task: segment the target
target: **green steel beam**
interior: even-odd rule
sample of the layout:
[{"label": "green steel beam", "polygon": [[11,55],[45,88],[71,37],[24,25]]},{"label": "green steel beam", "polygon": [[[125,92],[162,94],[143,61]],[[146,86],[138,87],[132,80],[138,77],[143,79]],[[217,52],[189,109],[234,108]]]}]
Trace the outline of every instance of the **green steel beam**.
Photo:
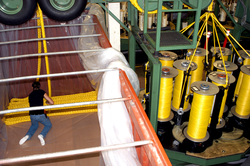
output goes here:
[{"label": "green steel beam", "polygon": [[162,12],[186,12],[193,11],[197,11],[197,9],[170,9],[168,10],[162,10]]},{"label": "green steel beam", "polygon": [[146,54],[150,63],[151,81],[150,94],[149,113],[149,118],[152,125],[155,131],[157,131],[158,119],[158,111],[159,95],[160,87],[161,69],[161,64],[158,59],[159,58],[156,58],[152,55],[153,51],[154,50],[149,48],[150,46],[144,44],[142,40],[138,35],[139,29],[136,24],[133,28],[132,26],[132,33],[134,36],[137,42],[141,47]]},{"label": "green steel beam", "polygon": [[121,19],[119,19],[107,8],[105,7],[107,6],[105,6],[101,3],[98,4],[110,15],[124,28],[127,32],[130,32],[129,28],[124,25],[120,20]]}]

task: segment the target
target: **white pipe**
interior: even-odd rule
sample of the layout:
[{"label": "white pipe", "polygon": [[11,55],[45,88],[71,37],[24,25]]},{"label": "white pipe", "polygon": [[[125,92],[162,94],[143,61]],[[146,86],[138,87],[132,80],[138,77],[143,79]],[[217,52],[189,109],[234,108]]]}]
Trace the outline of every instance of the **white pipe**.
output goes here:
[{"label": "white pipe", "polygon": [[73,103],[63,104],[53,105],[43,106],[31,107],[15,109],[5,110],[0,111],[0,115],[11,113],[18,112],[26,111],[30,111],[46,109],[60,108],[67,107],[85,105],[99,104],[113,102],[117,102],[121,101],[132,100],[131,98],[118,98],[114,99],[109,99],[101,100],[91,101],[83,102]]},{"label": "white pipe", "polygon": [[168,18],[167,14],[166,16],[163,16],[162,19],[162,27],[166,27],[168,24],[167,16]]},{"label": "white pipe", "polygon": [[92,34],[90,35],[84,35],[68,36],[55,37],[41,38],[36,38],[30,39],[18,40],[14,41],[0,42],[0,45],[11,44],[16,43],[29,42],[34,41],[49,40],[53,40],[57,39],[55,40],[62,39],[66,39],[71,38],[69,39],[73,38],[88,37],[101,36],[101,34]]},{"label": "white pipe", "polygon": [[125,11],[124,10],[120,10],[120,20],[123,24],[124,23]]},{"label": "white pipe", "polygon": [[152,14],[148,14],[148,23],[147,28],[150,29],[152,28],[152,24],[153,18]]},{"label": "white pipe", "polygon": [[54,52],[44,53],[28,54],[20,55],[12,56],[4,57],[0,57],[0,61],[3,60],[17,59],[19,58],[34,57],[39,56],[54,55],[70,54],[78,53],[91,52],[96,52],[105,50],[103,49],[97,49],[95,50],[84,50],[70,51]]},{"label": "white pipe", "polygon": [[22,80],[34,79],[39,78],[56,77],[62,76],[75,75],[86,74],[91,73],[104,72],[117,70],[119,69],[97,69],[99,70],[94,70],[82,71],[72,72],[58,73],[52,74],[38,75],[28,76],[20,77],[10,78],[4,79],[0,79],[0,83],[7,82],[17,81]]},{"label": "white pipe", "polygon": [[32,161],[36,160],[49,159],[61,157],[66,157],[75,155],[79,155],[93,153],[105,151],[114,150],[119,149],[132,147],[136,146],[140,146],[149,144],[153,144],[153,141],[149,140],[145,140],[143,141],[138,141],[130,143],[118,144],[114,145],[97,147],[82,149],[74,150],[59,152],[43,154],[34,155],[21,157],[13,158],[9,158],[1,160],[0,159],[0,164],[11,164],[15,163]]},{"label": "white pipe", "polygon": [[[95,25],[98,23],[89,23],[85,24],[87,23],[83,24],[83,23],[81,24],[66,24],[52,25],[46,25],[43,27],[48,28],[63,27],[74,26],[89,25]],[[32,26],[28,27],[14,28],[8,29],[4,29],[0,30],[0,32],[12,31],[21,30],[33,29],[37,28],[41,28],[41,26]]]},{"label": "white pipe", "polygon": [[141,31],[143,31],[144,21],[144,14],[143,13],[139,13],[139,27]]}]

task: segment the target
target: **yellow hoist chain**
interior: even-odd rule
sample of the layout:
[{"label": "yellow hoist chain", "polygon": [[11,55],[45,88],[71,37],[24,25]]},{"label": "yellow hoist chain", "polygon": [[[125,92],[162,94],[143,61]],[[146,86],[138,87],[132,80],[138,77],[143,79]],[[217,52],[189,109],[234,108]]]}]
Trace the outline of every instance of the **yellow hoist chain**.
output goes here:
[{"label": "yellow hoist chain", "polygon": [[[46,38],[44,25],[43,16],[42,10],[41,10],[39,5],[38,4],[38,8],[37,12],[39,13],[40,19],[39,19],[41,27],[42,37],[45,38]],[[47,54],[45,57],[46,69],[47,74],[50,74],[49,62]],[[49,77],[47,77],[48,85],[48,94],[51,98],[51,81]],[[43,43],[44,53],[47,53],[47,45],[46,40],[43,40]]]}]

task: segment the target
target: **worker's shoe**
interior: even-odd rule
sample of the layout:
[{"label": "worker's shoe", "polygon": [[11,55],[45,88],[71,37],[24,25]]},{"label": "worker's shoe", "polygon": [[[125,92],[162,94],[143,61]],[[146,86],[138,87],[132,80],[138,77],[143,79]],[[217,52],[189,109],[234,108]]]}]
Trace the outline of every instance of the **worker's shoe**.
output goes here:
[{"label": "worker's shoe", "polygon": [[46,145],[45,144],[45,141],[43,137],[43,135],[39,134],[38,137],[42,146]]},{"label": "worker's shoe", "polygon": [[29,135],[27,135],[23,137],[19,142],[20,146],[21,145],[27,141],[29,137]]}]

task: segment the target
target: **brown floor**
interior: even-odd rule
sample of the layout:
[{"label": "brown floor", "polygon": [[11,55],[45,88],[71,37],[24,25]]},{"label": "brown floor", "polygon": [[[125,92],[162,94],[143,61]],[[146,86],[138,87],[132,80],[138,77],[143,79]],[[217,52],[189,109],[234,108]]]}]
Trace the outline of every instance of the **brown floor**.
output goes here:
[{"label": "brown floor", "polygon": [[[66,115],[60,116],[50,117],[52,124],[52,128],[47,135],[45,139],[45,146],[41,146],[40,142],[37,136],[41,131],[43,129],[43,125],[39,124],[39,128],[38,129],[30,140],[26,142],[22,145],[19,145],[19,140],[25,135],[28,130],[30,126],[30,122],[19,123],[15,125],[7,126],[8,142],[8,146],[5,154],[5,158],[9,158],[25,156],[38,154],[49,153],[72,150],[94,147],[100,146],[100,131],[97,113],[83,113],[85,114]],[[13,164],[14,165],[35,165],[58,166],[81,166],[85,165],[92,166],[96,166],[100,165],[100,157],[99,153],[93,153],[86,155],[81,155],[70,157],[47,160],[43,160],[34,162]]]},{"label": "brown floor", "polygon": [[[92,147],[100,146],[100,131],[97,113],[87,113],[83,114],[69,115],[50,117],[53,127],[49,132],[45,139],[46,143],[46,146],[41,146],[37,136],[43,128],[41,124],[36,132],[33,137],[22,145],[19,145],[19,140],[25,135],[28,130],[30,126],[30,122],[19,123],[15,125],[7,126],[8,142],[8,146],[5,154],[5,158],[10,158],[33,155],[38,154],[58,152],[63,151],[80,149]],[[34,162],[29,162],[14,164],[12,165],[34,165],[59,166],[67,165],[76,166],[80,166],[84,165],[93,166],[103,165],[103,161],[100,157],[100,153],[94,153],[96,154],[82,155],[70,157],[47,160],[41,160]],[[139,78],[140,86],[141,91],[139,96],[140,102],[143,98],[144,91],[145,85],[145,77],[144,68],[143,64],[136,67],[136,72]]]}]

